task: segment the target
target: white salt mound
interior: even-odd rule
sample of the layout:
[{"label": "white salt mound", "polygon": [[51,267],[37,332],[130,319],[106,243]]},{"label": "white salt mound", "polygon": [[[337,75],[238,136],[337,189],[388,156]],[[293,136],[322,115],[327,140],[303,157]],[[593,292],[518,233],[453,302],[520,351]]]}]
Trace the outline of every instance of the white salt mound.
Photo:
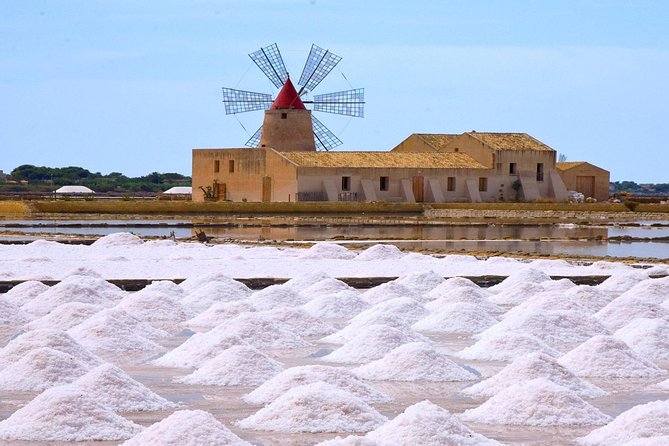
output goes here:
[{"label": "white salt mound", "polygon": [[390,398],[359,379],[351,370],[344,368],[319,365],[308,365],[289,368],[270,379],[248,394],[243,397],[245,401],[252,404],[267,404],[275,400],[282,394],[295,387],[318,382],[324,382],[342,389],[370,404],[388,402]]},{"label": "white salt mound", "polygon": [[301,337],[291,330],[286,324],[282,323],[271,317],[258,313],[243,313],[238,316],[223,323],[213,329],[219,332],[223,335],[237,336],[243,339],[249,344],[260,349],[276,349],[304,347],[308,345]]},{"label": "white salt mound", "polygon": [[51,387],[72,382],[89,371],[89,367],[78,360],[72,355],[47,347],[39,347],[28,352],[16,362],[10,364],[0,371],[0,390],[23,391],[41,391]]},{"label": "white salt mound", "polygon": [[530,353],[539,352],[555,357],[561,356],[561,352],[552,348],[541,340],[527,333],[507,332],[501,332],[484,338],[478,341],[473,345],[466,348],[459,352],[455,353],[456,357],[472,360],[495,361],[509,361]]},{"label": "white salt mound", "polygon": [[257,310],[261,311],[281,307],[292,307],[299,306],[307,302],[309,298],[304,296],[292,288],[288,287],[284,285],[272,285],[261,290],[254,292],[250,297],[250,301]]},{"label": "white salt mound", "polygon": [[667,373],[650,361],[643,358],[634,353],[627,344],[613,336],[595,336],[562,356],[559,360],[560,364],[568,368],[578,376],[593,377],[622,378],[645,378],[661,376]]},{"label": "white salt mound", "polygon": [[141,431],[142,427],[120,416],[91,397],[74,389],[68,385],[48,389],[36,397],[26,405],[15,412],[8,418],[0,422],[0,438],[5,439],[33,441],[90,441],[119,440],[128,438]]},{"label": "white salt mound", "polygon": [[544,292],[536,294],[525,301],[508,312],[506,316],[524,312],[529,312],[541,310],[550,311],[579,311],[584,313],[593,314],[605,307],[611,300],[610,296],[594,287],[586,286],[576,286],[566,290],[561,290]]},{"label": "white salt mound", "polygon": [[223,386],[257,386],[281,372],[283,369],[282,364],[250,346],[232,346],[206,362],[194,372],[174,381],[189,384],[199,384]]},{"label": "white salt mound", "polygon": [[354,369],[354,373],[361,378],[371,380],[406,381],[430,381],[439,382],[476,380],[477,376],[452,361],[446,356],[436,351],[431,345],[421,342],[412,342],[400,346],[388,353],[380,359]]},{"label": "white salt mound", "polygon": [[362,437],[353,435],[350,435],[344,438],[340,436],[338,436],[333,439],[324,441],[316,444],[316,446],[382,446],[382,444],[375,441],[366,437]]},{"label": "white salt mound", "polygon": [[576,392],[581,397],[599,397],[607,393],[588,382],[581,379],[562,365],[558,363],[556,359],[543,353],[532,353],[516,359],[502,370],[493,376],[462,390],[465,395],[491,397],[509,386],[515,384],[520,384],[538,378],[546,378],[557,384]]},{"label": "white salt mound", "polygon": [[648,279],[648,275],[646,271],[634,270],[629,271],[623,270],[624,271],[615,272],[600,284],[596,286],[597,288],[605,291],[614,292],[619,295],[627,291],[640,282]]},{"label": "white salt mound", "polygon": [[395,446],[440,446],[447,445],[470,446],[486,446],[501,445],[497,441],[489,439],[484,436],[472,431],[456,417],[443,408],[426,400],[405,408],[403,413],[367,434],[365,437],[376,441],[381,445],[391,444]]},{"label": "white salt mound", "polygon": [[13,303],[0,296],[0,328],[7,327],[20,326],[30,321],[33,318],[30,316]]},{"label": "white salt mound", "polygon": [[153,364],[164,367],[187,368],[194,368],[202,366],[205,362],[215,357],[222,352],[236,345],[248,345],[240,337],[222,332],[214,329],[204,333],[196,333],[179,346],[153,361]]},{"label": "white salt mound", "polygon": [[45,315],[57,307],[65,303],[72,302],[78,302],[102,306],[103,307],[111,307],[115,305],[115,300],[121,297],[125,293],[117,287],[118,292],[110,291],[110,284],[102,279],[83,276],[70,276],[39,295],[23,306],[22,309],[27,312],[36,315]]},{"label": "white salt mound", "polygon": [[462,302],[458,302],[443,306],[436,312],[430,314],[412,325],[413,330],[421,331],[447,333],[478,333],[492,326],[498,322],[496,318],[480,307],[472,303]]},{"label": "white salt mound", "polygon": [[541,283],[525,282],[521,282],[517,283],[514,283],[507,286],[501,290],[496,290],[496,294],[491,294],[488,298],[489,301],[498,305],[518,305],[538,293],[545,291],[545,287]]},{"label": "white salt mound", "polygon": [[468,303],[476,305],[477,307],[490,313],[501,313],[505,311],[503,308],[491,302],[487,298],[488,294],[481,289],[466,287],[460,287],[444,292],[437,297],[436,293],[429,295],[436,298],[424,306],[431,312],[439,311],[443,306],[456,303]]},{"label": "white salt mound", "polygon": [[183,410],[175,412],[168,417],[150,426],[124,443],[120,446],[204,446],[251,446],[251,444],[241,439],[209,413],[201,410]]},{"label": "white salt mound", "polygon": [[91,246],[95,248],[101,248],[129,246],[135,246],[140,245],[144,242],[139,237],[133,234],[126,232],[118,232],[120,233],[115,233],[104,236],[95,241]]},{"label": "white salt mound", "polygon": [[327,294],[331,294],[344,291],[355,291],[355,289],[339,279],[331,278],[325,278],[306,287],[300,290],[296,290],[305,297],[310,300],[320,295]]},{"label": "white salt mound", "polygon": [[659,319],[637,318],[615,332],[614,336],[629,345],[635,353],[652,360],[665,360],[669,359],[669,322],[663,319]]},{"label": "white salt mound", "polygon": [[393,281],[422,295],[429,292],[445,282],[444,277],[431,270],[421,272],[416,272],[404,274]]},{"label": "white salt mound", "polygon": [[349,290],[351,291],[342,291],[332,294],[323,294],[309,301],[301,307],[308,313],[315,317],[328,318],[352,318],[364,310],[370,307],[370,304],[362,299],[357,291]]},{"label": "white salt mound", "polygon": [[137,331],[129,327],[122,321],[110,314],[95,314],[80,324],[69,329],[67,333],[75,339],[82,345],[91,351],[99,354],[127,352],[137,352],[160,351],[164,350],[164,347],[138,333]]},{"label": "white salt mound", "polygon": [[411,298],[415,300],[424,300],[421,296],[402,284],[391,281],[374,287],[361,294],[361,298],[373,305],[386,301],[398,298]]},{"label": "white salt mound", "polygon": [[62,277],[63,279],[72,276],[86,276],[96,278],[103,278],[103,276],[98,272],[90,268],[83,266],[79,266],[65,273]]},{"label": "white salt mound", "polygon": [[106,308],[96,313],[81,323],[91,324],[91,326],[99,325],[100,326],[106,325],[115,327],[120,326],[127,328],[137,335],[150,339],[156,339],[171,336],[168,332],[164,330],[156,328],[142,321],[131,315],[118,306],[110,308]]},{"label": "white salt mound", "polygon": [[384,260],[396,260],[401,258],[404,254],[395,245],[380,244],[376,244],[359,253],[355,259],[361,261]]},{"label": "white salt mound", "polygon": [[663,435],[663,436],[644,438],[643,439],[639,438],[633,440],[624,444],[623,446],[665,446],[669,444],[669,435]]},{"label": "white salt mound", "polygon": [[316,243],[301,253],[301,256],[305,258],[324,259],[351,259],[357,256],[355,253],[340,245],[332,243]]},{"label": "white salt mound", "polygon": [[497,293],[506,289],[510,286],[522,283],[530,283],[539,284],[546,281],[552,280],[550,276],[541,270],[530,267],[524,267],[510,275],[500,283],[489,288],[488,290],[494,293]]},{"label": "white salt mound", "polygon": [[225,302],[218,302],[213,304],[206,310],[193,318],[190,319],[183,324],[187,327],[196,328],[212,328],[226,320],[231,319],[242,313],[255,311],[255,309],[251,303],[245,300],[239,300],[241,301]]},{"label": "white salt mound", "polygon": [[466,410],[460,417],[466,421],[493,424],[528,425],[533,426],[583,425],[602,424],[609,422],[611,418],[583,400],[576,393],[545,378],[540,378],[512,385],[500,391],[480,406],[476,408]]},{"label": "white salt mound", "polygon": [[380,426],[387,419],[362,400],[340,388],[323,382],[317,382],[293,388],[284,393],[271,403],[252,415],[238,422],[239,427],[246,429],[253,429],[280,432],[367,432]]},{"label": "white salt mound", "polygon": [[25,326],[30,329],[49,328],[63,330],[67,330],[72,327],[79,324],[104,308],[99,305],[77,302],[70,302],[61,305],[55,308],[49,313],[31,322]]},{"label": "white salt mound", "polygon": [[8,365],[16,362],[25,355],[32,350],[43,347],[48,347],[70,355],[87,366],[94,367],[101,364],[102,360],[90,352],[65,332],[57,330],[47,329],[39,329],[29,331],[18,336],[10,341],[4,348],[0,349],[0,370]]},{"label": "white salt mound", "polygon": [[36,280],[30,280],[21,283],[13,287],[2,296],[8,301],[19,307],[24,305],[33,299],[38,295],[48,290],[50,287]]},{"label": "white salt mound", "polygon": [[165,329],[169,331],[176,330],[180,323],[189,319],[194,316],[193,312],[180,303],[178,297],[155,290],[148,290],[147,288],[131,295],[118,304],[117,308],[122,309],[132,316],[157,328]]},{"label": "white salt mound", "polygon": [[294,277],[289,280],[282,285],[282,287],[291,289],[298,292],[312,285],[325,279],[332,278],[329,274],[323,271],[310,271],[305,273],[299,273]]},{"label": "white salt mound", "polygon": [[592,431],[587,435],[578,439],[576,443],[586,446],[615,446],[628,443],[635,444],[642,444],[635,441],[642,439],[669,435],[669,400],[651,402],[635,406],[619,415],[612,421],[605,426]]},{"label": "white salt mound", "polygon": [[251,290],[243,284],[239,282],[233,281],[221,282],[223,281],[214,281],[199,287],[182,298],[180,302],[189,309],[195,312],[200,312],[208,309],[211,305],[216,303],[238,301],[247,297],[251,294]]},{"label": "white salt mound", "polygon": [[318,318],[311,315],[302,308],[294,308],[280,307],[261,313],[267,315],[283,324],[293,332],[298,333],[302,336],[321,336],[335,332],[335,327],[328,323]]},{"label": "white salt mound", "polygon": [[132,378],[119,368],[109,363],[105,363],[91,370],[70,384],[72,388],[81,393],[89,396],[105,406],[117,412],[156,411],[175,407],[175,404],[161,397],[139,382]]},{"label": "white salt mound", "polygon": [[[214,272],[191,276],[179,284],[179,287],[183,290],[186,295],[205,285],[212,282],[235,283],[246,286],[240,282],[238,282],[221,272],[216,271]],[[251,290],[246,287],[245,293],[248,295]]]},{"label": "white salt mound", "polygon": [[327,362],[350,363],[365,363],[382,357],[387,353],[405,343],[419,341],[425,341],[425,338],[408,329],[402,330],[385,325],[372,325],[361,329],[357,336],[346,343],[336,350],[320,359]]}]

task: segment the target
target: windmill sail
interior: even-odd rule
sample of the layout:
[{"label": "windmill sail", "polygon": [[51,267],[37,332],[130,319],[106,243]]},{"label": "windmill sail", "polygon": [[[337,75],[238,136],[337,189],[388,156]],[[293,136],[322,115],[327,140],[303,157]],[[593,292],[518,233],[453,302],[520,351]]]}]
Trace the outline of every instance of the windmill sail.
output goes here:
[{"label": "windmill sail", "polygon": [[340,61],[341,57],[334,54],[312,43],[312,47],[298,83],[301,87],[299,94],[301,95],[308,91],[313,91],[317,85],[321,82]]},{"label": "windmill sail", "polygon": [[226,114],[233,114],[257,110],[266,109],[270,107],[272,103],[272,96],[269,94],[240,90],[223,87],[223,101],[225,105]]},{"label": "windmill sail", "polygon": [[364,88],[356,89],[319,95],[314,95],[313,106],[313,110],[318,111],[342,115],[357,117],[364,117]]},{"label": "windmill sail", "polygon": [[259,146],[262,133],[262,125],[249,139],[245,144],[248,147],[254,148]]},{"label": "windmill sail", "polygon": [[328,151],[333,148],[342,144],[342,141],[337,138],[329,129],[314,116],[312,114],[312,122],[313,126],[314,138],[316,145],[319,150],[323,150]]},{"label": "windmill sail", "polygon": [[288,78],[288,73],[277,45],[275,43],[250,54],[248,54],[260,69],[270,80],[274,84],[276,88],[281,88]]}]

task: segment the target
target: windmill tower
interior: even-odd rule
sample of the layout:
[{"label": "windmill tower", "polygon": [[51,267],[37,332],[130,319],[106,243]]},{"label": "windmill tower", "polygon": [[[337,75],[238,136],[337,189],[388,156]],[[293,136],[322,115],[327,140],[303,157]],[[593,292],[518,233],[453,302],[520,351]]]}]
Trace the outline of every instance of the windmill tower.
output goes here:
[{"label": "windmill tower", "polygon": [[313,91],[340,61],[341,57],[315,45],[312,47],[298,82],[299,90],[292,83],[276,43],[248,55],[279,91],[275,99],[269,94],[227,88],[223,87],[223,99],[226,115],[265,109],[264,123],[244,145],[251,147],[270,147],[280,151],[310,151],[323,150],[327,151],[343,143],[306,108],[305,104],[312,104],[312,110],[354,117],[364,117],[364,89],[355,89],[313,96],[313,100],[306,100],[306,95]]}]

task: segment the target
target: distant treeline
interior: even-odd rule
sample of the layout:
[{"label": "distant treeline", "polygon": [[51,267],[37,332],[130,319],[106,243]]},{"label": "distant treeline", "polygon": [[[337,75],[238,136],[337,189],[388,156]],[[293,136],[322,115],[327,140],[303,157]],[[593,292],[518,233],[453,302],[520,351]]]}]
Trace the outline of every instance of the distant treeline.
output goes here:
[{"label": "distant treeline", "polygon": [[632,181],[619,181],[610,183],[612,193],[618,193],[625,192],[637,195],[669,195],[669,183],[647,184],[638,184]]},{"label": "distant treeline", "polygon": [[27,165],[22,165],[12,170],[0,185],[0,189],[9,192],[26,192],[49,191],[64,185],[79,185],[86,186],[98,193],[113,192],[161,192],[175,186],[191,186],[191,178],[177,173],[163,173],[153,172],[147,175],[138,177],[128,177],[118,172],[112,172],[106,175],[79,167],[54,168],[41,166]]}]

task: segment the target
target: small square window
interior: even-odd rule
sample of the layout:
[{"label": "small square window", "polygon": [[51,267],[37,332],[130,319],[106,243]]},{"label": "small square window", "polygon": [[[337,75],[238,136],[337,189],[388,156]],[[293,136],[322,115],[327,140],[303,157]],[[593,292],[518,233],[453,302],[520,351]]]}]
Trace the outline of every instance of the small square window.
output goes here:
[{"label": "small square window", "polygon": [[456,189],[456,181],[455,177],[448,177],[447,180],[447,191],[455,191]]},{"label": "small square window", "polygon": [[479,191],[483,192],[487,191],[488,186],[488,182],[486,177],[480,177],[479,180]]},{"label": "small square window", "polygon": [[515,163],[509,163],[509,173],[510,175],[514,175],[517,174],[517,164]]},{"label": "small square window", "polygon": [[234,160],[229,160],[229,172],[232,173],[235,171],[235,164]]},{"label": "small square window", "polygon": [[389,177],[387,176],[381,176],[380,178],[379,187],[380,191],[388,191],[389,189]]},{"label": "small square window", "polygon": [[214,163],[214,173],[218,173],[220,170],[220,160],[215,160]]},{"label": "small square window", "polygon": [[344,176],[342,177],[341,186],[341,190],[344,191],[350,191],[351,181],[350,182],[351,178],[348,176]]},{"label": "small square window", "polygon": [[281,113],[281,119],[287,119],[287,113]]},{"label": "small square window", "polygon": [[537,181],[543,181],[544,179],[544,167],[543,163],[537,163],[536,178]]}]

